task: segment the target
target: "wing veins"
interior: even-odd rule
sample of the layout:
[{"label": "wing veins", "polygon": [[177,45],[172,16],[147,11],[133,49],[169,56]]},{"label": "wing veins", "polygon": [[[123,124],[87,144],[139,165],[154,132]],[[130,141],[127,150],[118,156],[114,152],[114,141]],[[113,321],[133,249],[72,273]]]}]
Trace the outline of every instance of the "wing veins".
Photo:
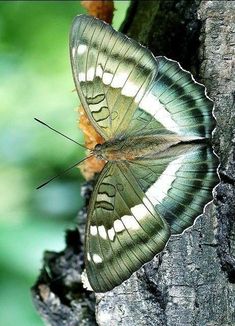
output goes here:
[{"label": "wing veins", "polygon": [[[142,200],[137,193],[134,187],[129,181],[127,177],[126,177],[124,173],[122,173],[122,174],[132,188],[136,194],[136,195],[139,199],[141,203],[142,201]],[[144,193],[141,188],[141,187],[135,177],[130,169],[129,170],[130,172],[134,178],[139,187],[140,191]],[[158,219],[154,216],[147,206],[145,206],[149,212],[149,213],[158,223],[159,225],[159,223]],[[148,199],[154,210],[156,211],[155,207],[154,206],[150,200]],[[159,217],[160,221],[162,219],[161,215],[160,215],[157,210],[157,213]],[[119,167],[118,167],[120,171],[121,171]],[[165,241],[163,240],[162,240],[163,242]]]},{"label": "wing veins", "polygon": [[[139,225],[139,226],[148,236],[149,239],[149,235],[148,233],[145,229],[140,223],[136,217],[130,210],[125,200],[120,192],[119,193],[119,194],[121,197],[124,203],[128,209],[128,210],[133,217],[134,217],[136,221]],[[149,247],[147,243],[144,244],[148,247],[148,248],[151,253],[154,254],[154,252]],[[144,242],[144,241],[138,233],[137,234],[139,238],[142,242],[143,244]],[[142,252],[141,247],[138,246],[141,252],[145,255],[145,254],[146,253]],[[133,239],[128,231],[129,230],[125,227],[127,231],[132,239]],[[154,240],[155,239],[151,239],[152,241],[156,243]],[[142,204],[148,209],[144,203]],[[125,226],[124,223],[122,224]]]},{"label": "wing veins", "polygon": [[[161,202],[156,198],[159,204],[163,206],[167,212],[169,212],[176,217],[176,219],[178,218],[177,215],[167,208],[166,207],[163,203],[163,201]],[[187,206],[177,202],[170,196],[164,192],[163,192],[165,196],[170,198],[174,201],[182,206],[188,207]],[[130,171],[131,173],[134,178],[139,186],[141,189],[141,187],[137,179],[131,170]],[[154,205],[153,204],[148,196],[145,194],[149,201],[150,201],[154,208],[154,209],[158,211],[156,205]],[[190,216],[184,212],[185,215],[190,217],[191,219],[191,216]],[[158,213],[159,216],[162,216],[160,215],[162,214]],[[191,208],[191,209],[195,211],[195,210]],[[196,213],[198,214],[197,211]]]},{"label": "wing veins", "polygon": [[[105,230],[107,237],[109,245],[113,254],[113,257],[115,257],[115,253],[112,246],[111,242],[108,235],[106,231],[106,228]],[[121,281],[122,283],[122,278],[119,274],[118,270],[114,269],[115,272],[120,282]],[[121,271],[122,269],[122,268],[119,263],[119,259],[114,260],[116,261],[120,269]],[[108,266],[108,268],[111,274],[112,276],[112,273],[110,269],[109,268]],[[108,263],[104,265],[110,266],[109,265],[109,264]],[[103,210],[105,209],[101,208],[102,211],[105,211]],[[105,217],[105,212],[104,215]]]},{"label": "wing veins", "polygon": [[[175,213],[165,207],[162,203],[163,202],[159,202],[159,200],[157,200],[159,203],[161,205],[165,208],[168,213],[170,212],[170,214],[171,214],[176,218],[176,222],[178,220],[177,216],[174,214]],[[148,197],[149,196],[145,196],[147,197],[149,201],[157,212],[158,212],[158,215],[161,216],[161,215],[158,210],[155,204],[154,206],[152,202]],[[141,187],[138,182],[137,178],[135,177],[131,170],[130,171],[131,173],[134,178],[139,186],[140,187]],[[166,222],[168,223],[167,220]]]},{"label": "wing veins", "polygon": [[[158,174],[153,170],[149,167],[147,168],[152,172],[157,175],[161,175],[163,174],[167,176],[173,176],[175,175],[165,174],[164,173],[164,172],[160,174]],[[190,181],[202,181],[205,179],[201,179],[191,178]],[[188,179],[187,177],[178,176],[178,178],[189,180]],[[204,190],[208,190],[208,189],[201,186],[199,187]],[[197,187],[193,186],[189,186],[197,189],[199,188],[196,186]],[[185,186],[185,184],[179,183],[181,185]],[[178,180],[177,181],[178,183]]]},{"label": "wing veins", "polygon": [[[100,77],[101,81],[101,83],[105,97],[107,105],[107,106],[109,113],[109,125],[111,129],[112,123],[110,109],[110,105],[108,103],[108,99],[106,95],[107,93],[105,89],[104,83],[102,82],[105,71],[106,66],[109,59],[109,57],[107,54],[106,59],[103,69],[102,77]],[[110,43],[113,37],[114,36],[115,36],[114,30],[111,27],[111,33],[109,41]],[[111,55],[111,54],[118,39],[117,37],[116,40],[115,40],[113,45],[110,51],[109,55]]]},{"label": "wing veins", "polygon": [[[131,240],[132,238],[133,243],[134,243],[133,239],[131,235],[125,225],[122,221],[121,219],[121,221],[122,223],[125,229],[125,230],[129,236],[130,238]],[[129,249],[131,252],[141,264],[143,263],[133,250]],[[120,245],[121,245],[122,249],[123,249],[123,245],[122,247],[121,243],[122,242],[119,238],[119,236],[117,232],[115,230],[115,235],[118,239]],[[133,273],[125,263],[125,265],[130,274],[132,274]],[[118,213],[117,215],[115,208],[114,211],[115,209],[115,216],[116,216],[118,220],[120,220],[119,217]],[[128,254],[128,250],[126,253],[130,261],[132,262],[132,260]]]},{"label": "wing veins", "polygon": [[86,89],[86,96],[84,97],[87,97],[88,91],[87,92],[88,88],[87,77],[87,73],[88,69],[87,69],[89,54],[90,50],[94,35],[97,30],[97,26],[99,25],[95,25],[94,29],[92,33],[91,38],[89,41],[89,43],[87,52],[86,56],[85,69],[85,73]]},{"label": "wing veins", "polygon": [[[105,274],[106,278],[105,282],[107,280],[110,285],[112,286],[112,281],[110,279],[110,275],[112,275],[112,274],[109,268],[109,264],[106,264],[108,273],[107,275],[104,269],[103,270],[104,275]],[[104,260],[105,262],[105,257],[103,252],[102,247],[100,240],[99,234],[97,231],[97,235],[99,246],[99,250],[100,248],[99,252],[101,253],[102,257],[102,265]],[[98,224],[97,216],[97,212],[95,209],[94,211],[95,219],[96,223],[96,227]],[[92,256],[91,258],[92,260],[95,266],[96,266],[96,264],[93,260]],[[98,274],[101,275],[101,273]]]},{"label": "wing veins", "polygon": [[[102,29],[101,27],[100,34],[105,28],[104,34],[100,43],[99,44],[99,48],[97,50],[98,53],[96,58],[95,67],[95,73],[96,75],[97,65],[97,64],[99,61],[100,52],[101,46],[103,43],[104,39],[106,35],[107,29],[106,31],[105,26],[106,25],[102,24]],[[92,93],[92,98],[94,94],[94,88],[93,86]]]},{"label": "wing veins", "polygon": [[[174,86],[175,86],[176,82],[177,82],[181,79],[184,78],[184,76],[183,76],[181,77],[180,78],[180,79],[178,79],[172,83],[170,87],[165,88],[162,93],[158,95],[158,98],[160,98],[163,94]],[[173,66],[169,67],[166,71],[162,72],[162,74],[160,78],[156,79],[156,85],[163,77],[167,76],[166,72],[169,70],[171,70],[169,69]],[[171,78],[175,76],[179,71],[175,71],[174,74],[171,75]]]},{"label": "wing veins", "polygon": [[[133,103],[137,95],[140,91],[142,87],[146,81],[145,79],[144,81],[139,88],[135,96],[132,100],[128,106],[126,110],[127,113],[129,109]],[[122,88],[124,88],[126,84],[128,81],[128,79],[131,75],[136,67],[138,66],[139,62],[136,61],[136,63],[132,68],[132,69],[129,74]],[[125,114],[122,119],[119,123],[119,124],[116,129],[116,133],[119,128],[125,117]],[[116,106],[118,98],[116,98],[116,100],[113,106],[113,109]],[[136,102],[136,108],[142,99],[144,95],[143,95],[141,99],[137,104]],[[137,80],[140,75],[141,77],[141,72],[140,74],[139,72],[136,78]],[[138,48],[136,50],[137,54],[140,50],[140,48]],[[143,53],[140,59],[140,61],[143,57],[145,53]],[[148,63],[150,62],[150,58],[147,62]],[[146,62],[144,66],[144,67],[147,66]],[[134,114],[134,112],[133,111],[132,118]],[[129,46],[128,51],[130,48]]]},{"label": "wing veins", "polygon": [[[119,257],[122,262],[123,266],[125,266],[125,267],[129,273],[130,274],[132,273],[130,269],[129,271],[128,265],[126,265],[125,261],[122,256],[121,254],[120,257]],[[116,231],[115,234],[115,236],[119,244],[121,249],[124,252],[125,251],[122,245],[122,243],[120,239],[119,240],[119,236]],[[114,256],[115,258],[115,252],[112,246],[112,242],[107,234],[107,238],[109,242],[110,246]],[[122,268],[120,264],[119,263],[119,259],[116,259],[116,263],[117,262],[120,269],[121,271],[122,269]],[[132,262],[131,258],[129,256],[127,251],[126,254],[131,262]],[[119,274],[119,278],[122,280],[123,279]],[[115,209],[114,207],[114,214],[116,217]]]}]

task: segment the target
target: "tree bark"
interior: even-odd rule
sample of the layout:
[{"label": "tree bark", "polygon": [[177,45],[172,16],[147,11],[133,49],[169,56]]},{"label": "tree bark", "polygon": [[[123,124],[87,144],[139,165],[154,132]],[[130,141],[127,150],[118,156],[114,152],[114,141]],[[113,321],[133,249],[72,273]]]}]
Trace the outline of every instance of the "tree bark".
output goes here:
[{"label": "tree bark", "polygon": [[[205,83],[209,95],[215,102],[214,114],[217,120],[217,126],[213,136],[213,140],[216,152],[219,156],[221,164],[219,169],[221,181],[214,192],[214,203],[207,206],[203,215],[198,218],[193,226],[181,235],[172,237],[163,252],[158,255],[150,262],[146,264],[128,280],[108,293],[95,295],[84,290],[81,285],[80,275],[83,268],[83,243],[85,211],[80,213],[79,220],[81,237],[77,231],[67,233],[67,247],[63,253],[46,253],[42,272],[32,291],[35,303],[40,314],[51,325],[104,325],[129,325],[182,326],[186,325],[205,326],[235,325],[235,176],[235,144],[234,69],[234,61],[235,31],[234,27],[235,17],[235,1],[174,0],[157,0],[155,1],[134,1],[122,27],[123,32],[147,45],[157,55],[164,55],[180,62],[184,68],[193,72],[197,80]],[[89,184],[83,192],[88,202],[91,189]]]}]

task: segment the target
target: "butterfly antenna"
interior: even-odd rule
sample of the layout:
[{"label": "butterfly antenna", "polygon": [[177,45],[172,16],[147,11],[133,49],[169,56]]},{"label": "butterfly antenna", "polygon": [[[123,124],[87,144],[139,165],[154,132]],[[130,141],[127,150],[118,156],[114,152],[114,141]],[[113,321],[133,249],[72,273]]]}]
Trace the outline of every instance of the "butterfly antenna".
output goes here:
[{"label": "butterfly antenna", "polygon": [[80,146],[86,149],[88,149],[87,147],[79,143],[73,139],[69,137],[55,129],[50,126],[42,121],[36,118],[34,118],[35,120],[48,128],[64,137]]},{"label": "butterfly antenna", "polygon": [[63,175],[81,163],[86,160],[92,157],[94,155],[91,155],[77,162],[71,166],[55,176],[51,178],[36,188],[37,189],[39,189],[43,187],[49,183],[50,182],[59,177]]}]

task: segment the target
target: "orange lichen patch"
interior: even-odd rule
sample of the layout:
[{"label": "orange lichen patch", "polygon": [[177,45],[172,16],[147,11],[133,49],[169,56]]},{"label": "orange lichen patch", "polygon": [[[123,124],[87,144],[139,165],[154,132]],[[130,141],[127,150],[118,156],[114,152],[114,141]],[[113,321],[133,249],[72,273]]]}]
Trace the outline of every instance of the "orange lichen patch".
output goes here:
[{"label": "orange lichen patch", "polygon": [[100,173],[103,168],[105,164],[105,161],[101,160],[99,160],[95,157],[91,157],[81,164],[80,164],[79,168],[86,180],[90,180],[94,177],[95,173]]},{"label": "orange lichen patch", "polygon": [[[96,144],[105,142],[104,141],[104,140],[97,132],[91,123],[87,115],[82,106],[80,106],[78,111],[79,111],[80,116],[79,125],[80,129],[84,132],[85,138],[85,146],[89,148],[89,149],[93,149],[94,148]],[[104,166],[105,162],[101,160],[99,160],[95,157],[92,157],[82,163],[79,167],[86,179],[92,179],[95,173],[100,172]]]},{"label": "orange lichen patch", "polygon": [[80,106],[78,111],[79,111],[80,118],[79,123],[79,127],[81,128],[85,135],[85,144],[89,149],[93,149],[94,148],[96,144],[101,143],[105,142],[104,141],[103,137],[99,134],[97,132],[93,125],[91,123],[83,107],[81,106]]},{"label": "orange lichen patch", "polygon": [[113,1],[109,1],[105,0],[101,1],[96,0],[90,1],[84,1],[81,1],[82,6],[87,9],[89,14],[102,20],[110,24],[112,23],[114,9],[114,5]]}]

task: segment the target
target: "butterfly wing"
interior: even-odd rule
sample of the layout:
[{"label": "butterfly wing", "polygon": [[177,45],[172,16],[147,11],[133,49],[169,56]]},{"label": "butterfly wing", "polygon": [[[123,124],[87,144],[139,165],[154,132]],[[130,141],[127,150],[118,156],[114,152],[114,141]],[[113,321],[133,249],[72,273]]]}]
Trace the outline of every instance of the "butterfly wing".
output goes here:
[{"label": "butterfly wing", "polygon": [[214,154],[210,146],[206,144],[183,144],[181,145],[173,146],[168,150],[158,154],[155,158],[151,158],[133,161],[128,162],[129,173],[133,176],[145,195],[154,207],[156,211],[170,226],[171,234],[177,234],[181,233],[187,228],[191,226],[195,220],[202,212],[204,206],[213,199],[212,190],[219,181],[217,173],[218,159]]},{"label": "butterfly wing", "polygon": [[[207,97],[205,87],[201,84],[196,82],[190,73],[186,71],[175,61],[159,56],[156,60],[158,72],[141,101],[132,118],[127,135],[150,134],[176,134],[182,136],[196,138],[211,138],[211,133],[215,126],[215,120],[212,113],[213,109],[213,102]],[[160,124],[157,127],[156,123]]]},{"label": "butterfly wing", "polygon": [[218,162],[210,147],[205,144],[189,145],[185,144],[173,147],[166,152],[159,153],[155,158],[142,159],[134,161],[127,161],[120,163],[107,163],[98,181],[93,193],[89,210],[86,238],[86,261],[87,275],[90,283],[95,292],[105,292],[120,284],[129,277],[145,263],[149,261],[159,252],[163,249],[170,235],[182,233],[185,229],[192,225],[196,217],[202,213],[202,207],[212,199],[211,191],[218,182],[218,177],[216,173]]},{"label": "butterfly wing", "polygon": [[136,95],[139,102],[154,78],[157,70],[156,61],[150,51],[133,40],[122,34],[115,31],[112,27],[97,19],[89,16],[81,15],[75,18],[72,28],[70,38],[70,49],[73,74],[78,93],[82,103],[90,119],[97,130],[105,139],[109,139],[121,134],[126,129],[138,105],[136,101]]},{"label": "butterfly wing", "polygon": [[136,180],[128,170],[128,167],[126,162],[116,164],[108,162],[105,167],[100,176],[93,192],[88,213],[88,221],[86,233],[86,268],[88,279],[92,287],[95,292],[105,292],[120,284],[127,279],[146,262],[151,260],[155,255],[163,249],[170,235],[169,227],[167,223],[156,211]]},{"label": "butterfly wing", "polygon": [[75,18],[71,31],[70,42],[70,49],[73,74],[78,93],[82,103],[90,119],[97,130],[105,139],[118,138],[141,134],[176,134],[195,138],[204,137],[209,137],[214,127],[214,119],[212,115],[213,104],[206,95],[204,86],[196,82],[190,73],[186,71],[176,62],[163,57],[154,57],[148,49],[119,32],[115,31],[112,27],[97,19],[86,15],[80,15]]}]

